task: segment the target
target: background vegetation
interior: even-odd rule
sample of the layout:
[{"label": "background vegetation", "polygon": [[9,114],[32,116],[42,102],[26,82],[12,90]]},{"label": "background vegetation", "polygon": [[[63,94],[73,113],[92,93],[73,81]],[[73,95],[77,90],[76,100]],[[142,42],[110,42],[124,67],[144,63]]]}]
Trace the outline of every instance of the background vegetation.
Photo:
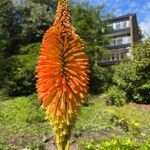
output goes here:
[{"label": "background vegetation", "polygon": [[[82,107],[80,116],[75,127],[73,135],[78,138],[78,144],[81,149],[88,149],[93,150],[98,149],[110,149],[110,147],[116,149],[131,149],[150,150],[149,130],[150,126],[149,121],[150,88],[150,40],[144,41],[139,41],[132,50],[134,59],[130,60],[125,59],[121,64],[108,67],[101,67],[96,65],[97,60],[101,60],[111,54],[111,53],[106,49],[110,39],[104,34],[110,30],[107,25],[106,18],[113,14],[104,14],[104,5],[94,6],[86,2],[84,3],[73,3],[72,8],[72,21],[78,33],[83,40],[84,38],[86,52],[89,58],[91,72],[90,77],[90,83],[89,102]],[[39,149],[39,145],[45,148],[46,144],[40,141],[47,135],[53,136],[48,124],[44,117],[44,112],[40,107],[40,103],[36,98],[35,91],[35,67],[40,47],[40,43],[45,32],[53,23],[57,1],[55,0],[28,0],[16,2],[11,0],[1,0],[0,3],[0,109],[0,130],[1,134],[0,139],[0,149],[18,149],[26,147],[30,149]],[[86,137],[91,137],[91,140],[87,140]],[[139,103],[139,105],[133,103]]]},{"label": "background vegetation", "polygon": [[[35,82],[33,81],[35,64],[39,49],[39,42],[41,42],[44,33],[52,24],[54,17],[56,6],[56,1],[53,1],[27,0],[22,3],[14,3],[10,0],[3,0],[0,2],[1,8],[1,14],[3,14],[0,21],[1,25],[0,35],[1,35],[0,43],[2,43],[0,49],[1,56],[0,60],[1,64],[0,69],[1,74],[0,87],[4,89],[5,93],[10,96],[14,96],[34,93],[35,91],[34,86]],[[95,66],[96,60],[100,60],[105,57],[106,57],[109,52],[105,49],[109,41],[105,34],[109,29],[104,19],[106,15],[104,17],[103,12],[104,6],[97,6],[95,7],[86,2],[87,3],[77,3],[72,6],[72,19],[73,23],[76,28],[78,33],[85,42],[86,51],[89,57],[90,64],[91,68],[91,75],[90,90],[92,93],[96,93],[103,92],[108,86],[108,82],[112,81],[111,80],[109,71],[112,69],[108,68],[101,68]],[[4,64],[8,64],[5,67]],[[10,31],[10,27],[12,28]]]}]

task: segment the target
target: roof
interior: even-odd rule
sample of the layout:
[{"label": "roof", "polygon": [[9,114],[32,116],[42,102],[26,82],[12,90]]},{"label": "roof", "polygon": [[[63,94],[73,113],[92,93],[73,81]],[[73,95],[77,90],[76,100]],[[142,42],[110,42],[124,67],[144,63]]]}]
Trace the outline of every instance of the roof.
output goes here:
[{"label": "roof", "polygon": [[127,14],[122,16],[114,17],[107,19],[106,20],[111,23],[111,22],[115,22],[128,19],[131,15],[132,16],[136,18],[136,14],[134,13],[129,13]]}]

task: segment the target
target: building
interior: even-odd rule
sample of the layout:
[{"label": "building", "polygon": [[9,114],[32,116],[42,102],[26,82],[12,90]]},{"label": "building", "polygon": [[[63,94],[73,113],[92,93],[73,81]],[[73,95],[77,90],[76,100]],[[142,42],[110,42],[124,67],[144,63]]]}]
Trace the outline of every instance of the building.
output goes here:
[{"label": "building", "polygon": [[140,39],[139,30],[137,21],[136,14],[128,14],[123,16],[117,17],[116,17],[106,20],[108,21],[108,25],[112,28],[111,32],[107,33],[107,36],[110,37],[110,43],[107,49],[111,51],[111,53],[110,57],[99,62],[97,63],[102,66],[115,64],[118,63],[126,56],[130,59],[132,59],[132,56],[131,51],[134,44],[136,42]]}]

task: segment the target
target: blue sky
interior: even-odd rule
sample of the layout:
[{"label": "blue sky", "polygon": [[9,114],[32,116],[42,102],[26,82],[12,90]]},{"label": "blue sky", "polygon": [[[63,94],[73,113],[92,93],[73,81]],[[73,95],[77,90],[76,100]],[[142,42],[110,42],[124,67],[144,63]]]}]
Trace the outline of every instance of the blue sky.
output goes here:
[{"label": "blue sky", "polygon": [[105,10],[106,12],[110,12],[113,9],[115,9],[115,14],[116,16],[128,14],[126,13],[136,13],[137,15],[138,22],[140,26],[144,33],[149,34],[150,36],[150,0],[80,0],[80,2],[83,1],[88,1],[92,3],[93,5],[104,4],[105,4]]}]

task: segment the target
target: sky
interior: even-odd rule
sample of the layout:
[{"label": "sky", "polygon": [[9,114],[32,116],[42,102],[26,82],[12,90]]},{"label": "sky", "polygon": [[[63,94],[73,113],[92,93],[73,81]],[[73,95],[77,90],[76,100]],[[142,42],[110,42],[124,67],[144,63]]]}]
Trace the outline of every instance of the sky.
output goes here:
[{"label": "sky", "polygon": [[124,15],[130,13],[136,13],[138,22],[139,25],[145,35],[146,36],[150,35],[150,0],[80,0],[80,2],[83,1],[88,1],[94,5],[103,4],[105,4],[105,11],[107,12],[111,12],[114,8],[115,12],[114,14],[117,16]]}]

